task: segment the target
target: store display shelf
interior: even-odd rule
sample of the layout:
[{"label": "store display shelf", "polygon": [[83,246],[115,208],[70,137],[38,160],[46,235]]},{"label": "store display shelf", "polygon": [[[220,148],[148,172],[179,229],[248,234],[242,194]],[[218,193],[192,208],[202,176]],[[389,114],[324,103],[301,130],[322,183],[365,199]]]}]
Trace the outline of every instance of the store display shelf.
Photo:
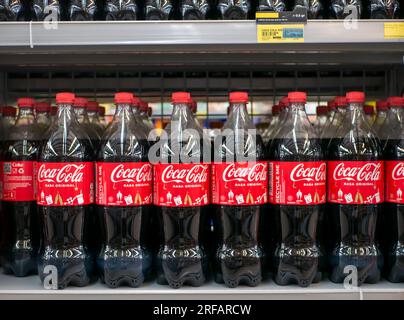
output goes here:
[{"label": "store display shelf", "polygon": [[115,289],[110,289],[98,282],[84,288],[69,287],[63,290],[47,290],[42,288],[40,280],[36,275],[24,278],[17,278],[7,275],[0,275],[0,300],[11,299],[63,300],[68,299],[116,299],[139,300],[213,300],[217,299],[236,300],[263,300],[272,299],[276,300],[301,299],[309,300],[326,299],[363,300],[370,299],[404,299],[404,285],[383,282],[373,285],[364,285],[358,289],[344,289],[343,284],[335,284],[328,281],[324,281],[318,284],[314,284],[308,288],[302,288],[295,286],[278,286],[272,281],[267,281],[255,288],[241,286],[233,290],[212,282],[198,288],[186,287],[179,289],[174,289],[154,283],[147,283],[139,288],[129,288],[123,287]]}]

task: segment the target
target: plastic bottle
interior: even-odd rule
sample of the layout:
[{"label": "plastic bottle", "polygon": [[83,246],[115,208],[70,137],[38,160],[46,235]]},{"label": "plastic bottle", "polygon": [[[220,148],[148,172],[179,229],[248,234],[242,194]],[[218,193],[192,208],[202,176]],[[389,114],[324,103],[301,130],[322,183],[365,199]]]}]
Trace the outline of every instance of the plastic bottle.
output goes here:
[{"label": "plastic bottle", "polygon": [[388,105],[387,101],[379,100],[381,101],[377,101],[376,108],[377,109],[377,113],[376,118],[373,124],[372,128],[375,134],[376,134],[379,138],[381,133],[380,132],[381,128],[387,117],[388,109]]}]

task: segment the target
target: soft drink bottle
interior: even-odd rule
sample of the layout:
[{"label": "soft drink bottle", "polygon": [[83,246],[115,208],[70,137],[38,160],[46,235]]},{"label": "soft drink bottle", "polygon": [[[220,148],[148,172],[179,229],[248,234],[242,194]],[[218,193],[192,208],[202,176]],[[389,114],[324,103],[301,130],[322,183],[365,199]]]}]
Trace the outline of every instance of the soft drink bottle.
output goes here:
[{"label": "soft drink bottle", "polygon": [[106,16],[106,20],[137,20],[138,7],[135,0],[127,0],[123,1],[117,0],[106,0],[105,7]]},{"label": "soft drink bottle", "polygon": [[404,124],[403,120],[404,114],[404,98],[398,97],[390,97],[387,102],[390,106],[389,117],[389,126],[384,128],[387,132],[387,141],[384,148],[385,166],[385,200],[383,216],[383,229],[382,233],[386,263],[385,273],[388,280],[392,282],[404,282],[404,202],[403,198],[404,182]]},{"label": "soft drink bottle", "polygon": [[31,12],[31,17],[33,21],[43,21],[48,19],[55,20],[60,20],[61,18],[61,4],[60,0],[32,0],[32,2],[33,8],[31,9],[32,13]]},{"label": "soft drink bottle", "polygon": [[379,130],[376,132],[378,137],[381,142],[382,148],[384,149],[387,141],[389,137],[392,133],[392,128],[395,127],[399,129],[400,128],[398,124],[398,122],[402,121],[401,113],[401,109],[400,106],[393,106],[393,109],[391,109],[390,103],[392,100],[395,104],[401,100],[397,100],[395,96],[391,101],[388,99],[392,98],[390,96],[386,101],[388,108],[387,114],[385,119]]},{"label": "soft drink bottle", "polygon": [[205,20],[210,10],[210,5],[209,0],[181,0],[180,3],[180,8],[181,18],[184,20]]},{"label": "soft drink bottle", "polygon": [[286,6],[285,1],[281,0],[258,0],[258,6],[257,11],[265,11],[280,12],[285,11]]},{"label": "soft drink bottle", "polygon": [[328,110],[327,106],[317,106],[316,111],[316,115],[317,115],[316,119],[314,123],[314,127],[317,135],[319,138],[323,132],[324,129],[329,126]]},{"label": "soft drink bottle", "polygon": [[299,8],[303,8],[307,9],[307,15],[308,19],[322,19],[324,14],[324,10],[322,2],[319,0],[295,0],[295,4],[294,9]]},{"label": "soft drink bottle", "polygon": [[189,284],[193,286],[200,286],[205,282],[207,275],[207,261],[203,241],[203,230],[205,226],[205,214],[204,210],[210,203],[210,141],[204,138],[202,131],[195,124],[189,106],[190,94],[186,92],[175,92],[172,96],[173,108],[169,130],[161,136],[159,141],[150,147],[157,152],[152,152],[154,165],[154,205],[159,207],[161,243],[157,259],[157,282],[162,285],[167,283],[173,288],[178,288],[185,284]]},{"label": "soft drink bottle", "polygon": [[360,19],[362,14],[363,8],[362,1],[360,0],[331,0],[331,4],[330,13],[331,18],[340,19],[344,19],[349,16],[353,18],[354,19]]},{"label": "soft drink bottle", "polygon": [[267,201],[268,191],[268,165],[265,159],[264,145],[261,136],[257,135],[256,129],[247,112],[248,96],[247,92],[232,92],[229,97],[230,107],[230,113],[221,133],[215,140],[214,149],[219,151],[215,156],[215,160],[212,166],[212,203],[216,206],[217,214],[214,230],[218,230],[218,239],[215,266],[215,280],[220,283],[224,283],[229,287],[235,287],[242,283],[251,286],[257,286],[262,281],[262,264],[264,256],[259,236],[260,210]]},{"label": "soft drink bottle", "polygon": [[377,111],[376,118],[373,124],[372,129],[376,135],[380,138],[380,131],[387,117],[388,109],[388,105],[387,101],[382,100],[378,100],[380,101],[377,101],[376,106]]},{"label": "soft drink bottle", "polygon": [[373,106],[371,105],[364,105],[364,109],[365,117],[366,118],[368,122],[370,127],[372,127],[373,124],[375,119],[375,110]]},{"label": "soft drink bottle", "polygon": [[220,19],[227,20],[245,20],[249,18],[251,8],[251,4],[250,0],[218,0],[217,9],[218,7],[219,15]]},{"label": "soft drink bottle", "polygon": [[19,0],[0,0],[0,21],[23,21],[25,20],[24,13],[24,6],[23,1]]},{"label": "soft drink bottle", "polygon": [[102,247],[98,257],[98,267],[103,281],[110,287],[117,287],[121,285],[127,285],[133,287],[139,287],[150,274],[152,259],[149,240],[151,228],[150,223],[150,212],[152,201],[152,167],[148,160],[148,147],[147,136],[134,124],[131,106],[133,97],[131,93],[120,92],[115,95],[116,110],[113,120],[105,133],[97,156],[96,171],[97,176],[96,199],[98,211],[102,226]]},{"label": "soft drink bottle", "polygon": [[90,125],[93,129],[93,130],[97,132],[98,136],[102,136],[105,128],[103,127],[99,118],[98,110],[99,106],[98,102],[94,101],[89,101],[88,100],[86,109],[88,118],[90,123]]},{"label": "soft drink bottle", "polygon": [[269,125],[265,130],[262,135],[263,142],[266,144],[267,144],[270,138],[272,130],[276,127],[277,127],[279,120],[280,109],[279,105],[274,105],[272,108],[272,116],[271,121]]},{"label": "soft drink bottle", "polygon": [[69,0],[68,9],[69,20],[72,21],[89,21],[94,20],[94,16],[96,15],[97,11],[97,7],[96,0]]},{"label": "soft drink bottle", "polygon": [[335,109],[337,109],[335,101],[335,99],[333,100],[331,100],[327,102],[328,114],[328,116],[330,120],[330,122],[333,121],[334,116],[337,110]]},{"label": "soft drink bottle", "polygon": [[36,103],[35,108],[36,121],[42,132],[46,132],[49,128],[51,124],[51,119],[50,115],[51,107],[49,103],[45,102],[40,102]]},{"label": "soft drink bottle", "polygon": [[399,18],[400,10],[400,4],[398,0],[370,0],[370,18],[373,19],[397,19]]},{"label": "soft drink bottle", "polygon": [[100,134],[96,131],[94,124],[90,123],[89,118],[87,114],[87,106],[88,102],[86,98],[78,97],[76,97],[73,106],[75,115],[78,122],[87,134],[91,141],[94,150],[97,151],[100,143],[101,138]]},{"label": "soft drink bottle", "polygon": [[[133,118],[137,126],[139,126],[140,130],[143,131],[146,136],[149,136],[149,134],[151,130],[149,126],[143,121],[145,117],[142,117],[142,112],[141,110],[142,106],[142,102],[138,97],[134,96],[133,95],[132,107],[132,111],[134,116]],[[166,127],[166,131],[168,129],[170,124]]]},{"label": "soft drink bottle", "polygon": [[147,128],[150,131],[154,128],[153,124],[149,118],[148,114],[149,110],[148,102],[140,101],[139,110],[138,116],[139,118]]},{"label": "soft drink bottle", "polygon": [[289,110],[288,115],[279,131],[275,135],[269,149],[269,191],[270,213],[275,216],[275,227],[277,231],[275,238],[276,246],[274,260],[274,277],[277,284],[284,285],[295,283],[303,287],[309,286],[313,282],[317,282],[322,278],[319,269],[320,258],[323,254],[323,249],[318,241],[317,234],[318,223],[326,201],[326,167],[320,142],[305,112],[306,92],[290,92],[288,96],[289,102]]},{"label": "soft drink bottle", "polygon": [[73,109],[75,95],[71,93],[58,93],[55,98],[58,105],[58,112],[57,119],[50,129],[50,136],[43,148],[40,155],[38,165],[38,186],[37,199],[43,231],[43,240],[41,246],[38,271],[42,281],[51,278],[51,283],[44,283],[63,290],[67,285],[81,286],[88,285],[92,279],[93,273],[93,257],[89,253],[87,245],[88,238],[86,225],[91,212],[94,199],[94,151],[89,137],[81,127],[76,118]]},{"label": "soft drink bottle", "polygon": [[3,262],[4,271],[20,277],[35,273],[37,272],[37,256],[39,244],[39,234],[38,217],[36,203],[36,189],[35,185],[36,179],[36,164],[40,147],[42,133],[36,123],[33,111],[35,101],[30,98],[20,98],[18,101],[19,113],[15,124],[6,135],[6,139],[3,145],[4,149],[3,153],[2,172],[3,190],[2,209],[7,215],[5,218],[6,225],[2,229],[6,233],[5,254]]},{"label": "soft drink bottle", "polygon": [[328,211],[329,229],[328,236],[331,241],[330,263],[331,269],[330,280],[340,284],[347,276],[345,267],[357,269],[357,284],[378,282],[380,278],[381,255],[375,236],[377,221],[384,195],[383,166],[380,142],[373,133],[365,116],[363,108],[365,97],[364,92],[348,92],[346,96],[348,106],[346,115],[343,124],[337,132],[337,136],[332,138],[328,150]]},{"label": "soft drink bottle", "polygon": [[173,1],[171,0],[145,0],[145,19],[148,20],[167,20],[171,18],[172,18],[174,10]]},{"label": "soft drink bottle", "polygon": [[98,109],[98,114],[100,123],[104,129],[105,128],[106,128],[108,123],[107,122],[105,115],[106,110],[104,106],[99,106]]}]

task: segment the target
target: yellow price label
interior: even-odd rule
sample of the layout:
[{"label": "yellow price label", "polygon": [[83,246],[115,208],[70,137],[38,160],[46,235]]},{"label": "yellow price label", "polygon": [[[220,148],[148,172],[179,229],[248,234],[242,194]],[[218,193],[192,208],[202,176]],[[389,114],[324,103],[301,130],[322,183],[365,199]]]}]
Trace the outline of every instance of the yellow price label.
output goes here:
[{"label": "yellow price label", "polygon": [[387,39],[404,39],[404,22],[385,22],[384,25],[384,38]]},{"label": "yellow price label", "polygon": [[260,43],[273,43],[296,42],[304,42],[304,24],[289,24],[285,25],[269,24],[257,24],[257,41]]}]

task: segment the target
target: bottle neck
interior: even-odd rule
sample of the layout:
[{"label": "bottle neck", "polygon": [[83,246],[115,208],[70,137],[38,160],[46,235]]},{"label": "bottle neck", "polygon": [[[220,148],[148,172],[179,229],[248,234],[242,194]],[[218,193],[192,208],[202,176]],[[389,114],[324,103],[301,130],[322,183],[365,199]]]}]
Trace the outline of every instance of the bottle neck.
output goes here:
[{"label": "bottle neck", "polygon": [[129,124],[133,118],[133,112],[131,106],[128,104],[117,104],[116,107],[115,113],[113,118],[112,123],[117,124]]},{"label": "bottle neck", "polygon": [[350,120],[349,120],[352,125],[360,123],[367,123],[365,116],[363,105],[362,103],[349,103],[347,109],[347,115]]},{"label": "bottle neck", "polygon": [[88,115],[85,108],[83,107],[75,107],[74,110],[74,112],[76,116],[77,120],[80,124],[89,123],[89,120]]},{"label": "bottle neck", "polygon": [[224,128],[241,129],[250,129],[255,128],[248,114],[247,109],[247,105],[244,103],[235,103],[230,105],[230,111],[229,115],[228,120]]},{"label": "bottle neck", "polygon": [[33,112],[32,108],[20,107],[17,119],[15,123],[17,125],[25,125],[32,124],[36,122]]},{"label": "bottle neck", "polygon": [[74,112],[73,108],[71,104],[59,104],[58,107],[56,124],[60,127],[67,128],[70,123],[77,122],[77,119]]},{"label": "bottle neck", "polygon": [[303,103],[290,103],[289,107],[288,105],[288,110],[284,109],[286,114],[285,116],[286,120],[292,120],[295,124],[298,120],[299,122],[300,123],[305,123],[305,122],[309,123],[309,122],[305,109],[305,104]]}]

